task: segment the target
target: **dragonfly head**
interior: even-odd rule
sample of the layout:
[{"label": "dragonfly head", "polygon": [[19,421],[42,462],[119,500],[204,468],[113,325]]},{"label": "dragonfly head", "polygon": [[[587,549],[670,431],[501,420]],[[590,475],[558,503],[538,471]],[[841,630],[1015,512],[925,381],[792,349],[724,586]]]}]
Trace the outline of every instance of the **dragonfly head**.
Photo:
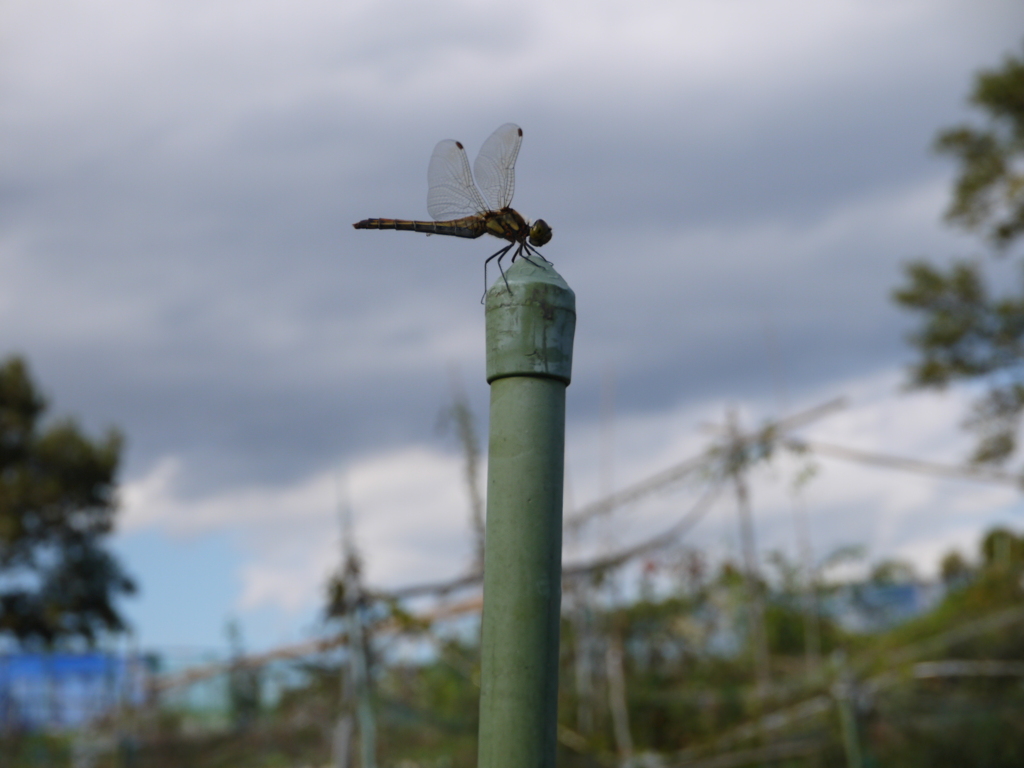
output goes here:
[{"label": "dragonfly head", "polygon": [[529,240],[531,245],[539,247],[548,243],[552,237],[552,228],[542,219],[537,219],[532,225],[530,229]]}]

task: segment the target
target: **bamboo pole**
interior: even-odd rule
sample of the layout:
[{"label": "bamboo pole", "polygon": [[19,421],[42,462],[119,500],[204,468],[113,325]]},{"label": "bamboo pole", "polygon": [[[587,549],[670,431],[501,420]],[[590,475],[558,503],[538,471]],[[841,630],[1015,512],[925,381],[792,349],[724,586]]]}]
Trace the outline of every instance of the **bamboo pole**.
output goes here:
[{"label": "bamboo pole", "polygon": [[838,651],[833,657],[834,666],[836,670],[837,678],[832,688],[832,694],[837,706],[847,768],[862,768],[863,762],[853,697],[854,691],[854,683],[849,670],[845,654]]},{"label": "bamboo pole", "polygon": [[750,463],[744,454],[746,447],[740,433],[735,412],[730,410],[727,419],[727,426],[732,456],[728,469],[734,485],[740,524],[740,535],[744,569],[744,578],[753,658],[758,689],[758,707],[770,688],[770,660],[765,622],[764,601],[760,577],[753,519],[749,499],[749,493],[744,475]]}]

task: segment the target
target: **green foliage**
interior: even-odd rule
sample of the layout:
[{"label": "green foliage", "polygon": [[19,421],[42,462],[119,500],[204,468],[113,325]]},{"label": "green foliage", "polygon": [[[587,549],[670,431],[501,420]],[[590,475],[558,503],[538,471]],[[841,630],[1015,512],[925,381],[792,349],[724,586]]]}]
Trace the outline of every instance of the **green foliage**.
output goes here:
[{"label": "green foliage", "polygon": [[479,698],[479,647],[454,639],[441,640],[436,659],[424,664],[400,664],[390,666],[378,680],[378,699],[381,703],[382,729],[387,731],[387,738],[380,740],[380,765],[395,764],[401,759],[411,759],[420,765],[443,765],[470,768],[475,765]]},{"label": "green foliage", "polygon": [[25,362],[16,356],[0,364],[0,635],[9,635],[20,643],[51,645],[61,640],[77,638],[93,643],[101,631],[122,631],[126,625],[114,604],[115,595],[134,593],[135,587],[114,558],[102,547],[103,538],[112,533],[116,508],[115,477],[123,441],[114,430],[99,442],[88,439],[71,420],[58,421],[43,429],[40,422],[47,405],[31,379]]},{"label": "green foliage", "polygon": [[960,162],[960,172],[955,187],[954,199],[946,214],[949,220],[968,229],[980,231],[997,247],[1005,248],[1024,231],[1024,173],[1020,165],[1024,152],[1024,59],[1007,56],[1001,69],[980,72],[969,101],[988,115],[988,127],[959,126],[941,132],[934,143],[937,151],[954,156]]},{"label": "green foliage", "polygon": [[226,632],[231,649],[232,663],[227,676],[228,700],[232,725],[238,731],[245,730],[254,724],[260,714],[262,691],[262,668],[247,665],[243,663],[244,656],[241,629],[237,621],[233,620],[228,622]]},{"label": "green foliage", "polygon": [[1024,605],[1024,539],[1005,529],[997,528],[986,534],[979,544],[979,565],[971,568],[960,555],[956,554],[966,576],[933,610],[877,636],[868,637],[867,657],[873,663],[883,663],[892,651],[907,648],[921,648],[926,658],[957,658],[1024,659],[1024,649],[1019,640],[1024,622],[986,631],[977,636],[948,635],[950,628],[967,626],[972,622]]},{"label": "green foliage", "polygon": [[[957,260],[944,269],[919,260],[906,266],[906,283],[892,294],[896,303],[920,316],[922,325],[908,338],[921,355],[911,369],[911,386],[940,388],[958,381],[982,381],[988,389],[976,402],[965,425],[978,436],[972,461],[997,464],[1007,461],[1016,450],[1021,417],[1024,412],[1024,293],[994,297],[986,286],[980,262]],[[1007,56],[1001,68],[978,74],[970,102],[988,116],[987,127],[960,126],[939,133],[935,149],[958,159],[960,167],[947,220],[980,234],[1000,251],[1005,251],[1024,231],[1024,59]]]},{"label": "green foliage", "polygon": [[[689,579],[661,598],[651,593],[631,603],[586,601],[587,622],[563,618],[559,694],[559,766],[579,768],[621,764],[613,734],[606,653],[610,636],[621,639],[628,717],[637,760],[673,765],[706,760],[721,765],[758,764],[749,755],[764,747],[803,743],[815,754],[770,763],[784,766],[845,765],[833,685],[844,667],[850,674],[852,701],[865,768],[1017,767],[1024,759],[1024,690],[1013,676],[916,678],[912,666],[919,661],[964,660],[1024,661],[1020,637],[1024,621],[1024,536],[997,528],[984,536],[970,562],[960,555],[953,570],[959,579],[937,607],[909,622],[878,634],[847,635],[825,614],[818,616],[824,661],[810,671],[804,653],[804,604],[794,569],[780,554],[773,558],[780,576],[765,583],[766,619],[771,648],[772,691],[758,696],[753,666],[741,644],[717,644],[721,631],[744,631],[745,593],[741,574],[726,562],[713,576]],[[397,661],[380,649],[373,677],[380,766],[471,768],[475,765],[480,651],[473,639],[435,637],[434,653],[417,661]],[[182,723],[166,722],[140,740],[140,764],[150,768],[323,765],[329,760],[332,730],[341,710],[342,671],[336,660],[303,665],[304,684],[285,691],[276,705],[263,709],[258,727],[217,733],[191,731]],[[875,584],[899,583],[913,576],[902,563],[885,560],[874,568]],[[579,653],[590,653],[591,685],[582,691],[577,685]],[[580,727],[581,695],[591,704],[591,727]],[[820,604],[828,604],[828,591],[856,585],[822,587]],[[1009,612],[1017,618],[992,624],[991,618]],[[761,716],[772,726],[760,730],[753,726]],[[848,547],[836,557],[857,553]],[[378,648],[388,641],[378,633]]]},{"label": "green foliage", "polygon": [[921,386],[943,386],[957,379],[974,378],[1021,364],[1021,342],[1024,331],[1024,298],[995,300],[989,296],[977,265],[969,262],[955,262],[947,272],[923,262],[914,262],[907,267],[908,284],[893,293],[897,302],[907,308],[923,313],[927,319],[925,326],[910,338],[923,355],[923,359],[914,369],[914,384]]},{"label": "green foliage", "polygon": [[[560,692],[560,723],[579,732],[577,749],[564,748],[559,763],[568,766],[593,765],[595,758],[605,763],[613,762],[616,748],[604,674],[606,637],[610,631],[621,636],[630,726],[635,750],[671,753],[709,743],[758,714],[761,701],[755,696],[753,659],[745,650],[747,607],[743,575],[733,564],[725,562],[711,580],[692,580],[670,596],[659,599],[644,599],[606,611],[593,609],[589,631],[597,652],[590,665],[595,681],[581,690],[578,684],[577,654],[587,652],[588,640],[576,634],[586,623],[562,621],[562,658]],[[765,583],[766,601],[765,621],[776,679],[803,678],[807,664],[805,653],[807,615],[797,583],[773,590]],[[821,643],[826,652],[846,642],[846,635],[826,616],[818,614],[817,619]],[[586,730],[578,717],[582,697],[588,697],[595,718],[591,729]],[[783,575],[791,569],[780,555],[776,558]]]},{"label": "green foliage", "polygon": [[915,262],[907,266],[908,284],[893,294],[897,303],[924,316],[923,326],[909,338],[922,355],[911,371],[911,384],[920,387],[942,387],[957,380],[989,379],[990,389],[975,403],[973,413],[965,424],[980,437],[972,460],[981,463],[998,463],[1010,458],[1016,447],[1016,438],[1024,405],[1024,384],[1020,380],[1024,370],[1024,295],[997,299],[990,297],[976,263],[958,261],[945,271],[923,262]]},{"label": "green foliage", "polygon": [[[765,615],[766,629],[770,651],[774,656],[800,658],[805,654],[807,637],[806,624],[808,617],[804,611],[789,601],[775,601],[766,606]],[[818,615],[817,619],[820,635],[821,651],[828,653],[849,643],[849,638],[836,623],[824,616]]]},{"label": "green foliage", "polygon": [[877,765],[904,768],[961,768],[977,766],[988,768],[1013,768],[1024,764],[1024,697],[1018,679],[995,679],[991,680],[932,680],[909,684],[880,698],[864,725],[870,751]]},{"label": "green foliage", "polygon": [[[1024,693],[1018,677],[965,677],[916,679],[906,678],[873,698],[862,722],[866,744],[876,764],[904,768],[960,768],[964,766],[1012,767],[1024,764]],[[991,626],[989,618],[1007,611],[1019,611],[1024,599],[1024,539],[1004,529],[994,529],[984,537],[979,548],[981,564],[972,568],[959,554],[951,553],[942,562],[954,564],[951,570],[959,576],[958,586],[932,611],[875,639],[869,651],[877,670],[891,670],[890,661],[911,648],[909,660],[974,659],[1024,662],[1020,620]]]},{"label": "green foliage", "polygon": [[951,551],[943,557],[940,566],[940,570],[942,581],[948,587],[955,587],[969,579],[973,574],[973,570],[965,558],[958,551]]},{"label": "green foliage", "polygon": [[4,768],[41,768],[45,766],[60,766],[69,765],[72,753],[71,737],[62,734],[26,733],[15,732],[8,734],[0,734],[0,755],[3,759],[0,763]]},{"label": "green foliage", "polygon": [[1024,537],[1018,537],[1011,531],[1005,528],[996,528],[987,533],[981,543],[981,558],[985,567],[1003,570],[1011,570],[1020,569],[1024,564]]}]

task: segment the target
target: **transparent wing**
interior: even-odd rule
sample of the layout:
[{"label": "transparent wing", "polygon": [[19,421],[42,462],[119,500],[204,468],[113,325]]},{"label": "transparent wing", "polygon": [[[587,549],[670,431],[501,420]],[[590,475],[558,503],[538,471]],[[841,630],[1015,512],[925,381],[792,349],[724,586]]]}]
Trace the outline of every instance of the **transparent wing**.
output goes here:
[{"label": "transparent wing", "polygon": [[441,221],[460,218],[484,212],[488,209],[474,183],[468,159],[461,143],[451,140],[445,140],[438,143],[431,158],[428,170],[428,190],[427,207],[429,215],[436,221]]},{"label": "transparent wing", "polygon": [[499,210],[511,204],[515,184],[514,167],[522,140],[522,129],[514,123],[506,123],[498,128],[484,143],[474,163],[474,175],[485,200],[492,210]]}]

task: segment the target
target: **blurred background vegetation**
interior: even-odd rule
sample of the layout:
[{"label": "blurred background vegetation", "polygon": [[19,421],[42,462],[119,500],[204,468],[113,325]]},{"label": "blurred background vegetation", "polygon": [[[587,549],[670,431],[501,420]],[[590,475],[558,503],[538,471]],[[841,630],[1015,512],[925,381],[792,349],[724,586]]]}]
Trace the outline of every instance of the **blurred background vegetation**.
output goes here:
[{"label": "blurred background vegetation", "polygon": [[[1024,759],[1024,539],[1005,528],[988,532],[971,557],[952,552],[943,559],[943,583],[922,582],[906,563],[877,563],[867,580],[817,580],[812,613],[801,588],[786,577],[795,567],[776,555],[777,567],[761,581],[770,667],[768,685],[759,685],[744,580],[737,565],[726,561],[711,572],[697,551],[674,547],[642,562],[645,575],[674,581],[664,595],[615,600],[615,574],[589,575],[566,587],[560,690],[559,763],[567,766],[654,765],[844,765],[855,759],[863,766],[1012,766]],[[244,656],[172,676],[147,673],[148,689],[135,700],[124,688],[114,707],[84,728],[7,730],[2,743],[7,765],[182,766],[260,766],[353,765],[359,762],[358,735],[358,699],[352,689],[352,650],[346,629],[320,647],[270,659]],[[480,657],[472,604],[432,623],[416,620],[366,597],[359,610],[364,625],[377,765],[474,766]]]}]

